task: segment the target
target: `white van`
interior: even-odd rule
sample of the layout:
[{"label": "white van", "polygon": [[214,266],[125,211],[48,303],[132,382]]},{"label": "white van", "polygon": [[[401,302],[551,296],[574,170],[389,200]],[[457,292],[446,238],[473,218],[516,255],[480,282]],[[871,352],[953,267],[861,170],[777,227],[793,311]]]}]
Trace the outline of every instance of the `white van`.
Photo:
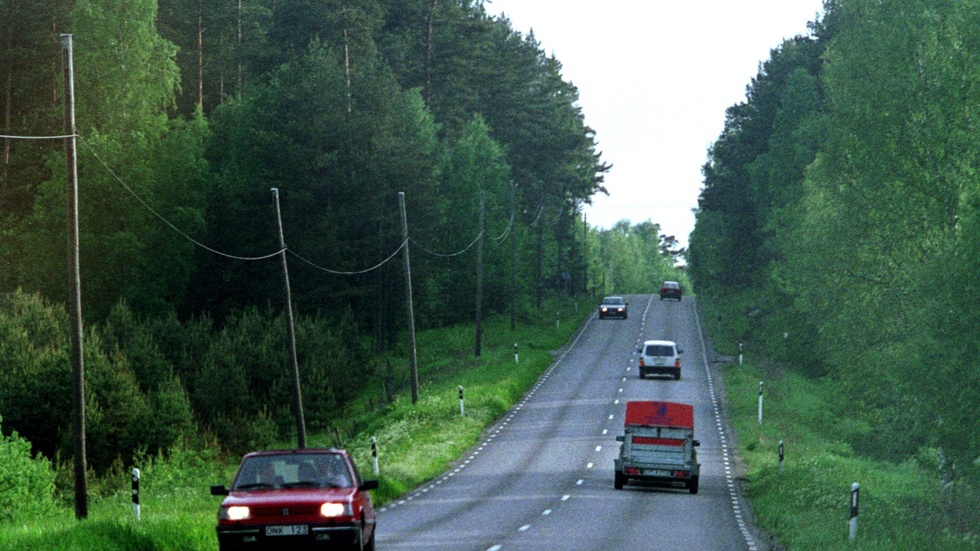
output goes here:
[{"label": "white van", "polygon": [[637,351],[640,355],[639,364],[639,378],[644,378],[648,375],[670,375],[679,380],[681,376],[681,368],[680,355],[683,351],[675,342],[663,340],[650,340],[644,342],[642,347]]}]

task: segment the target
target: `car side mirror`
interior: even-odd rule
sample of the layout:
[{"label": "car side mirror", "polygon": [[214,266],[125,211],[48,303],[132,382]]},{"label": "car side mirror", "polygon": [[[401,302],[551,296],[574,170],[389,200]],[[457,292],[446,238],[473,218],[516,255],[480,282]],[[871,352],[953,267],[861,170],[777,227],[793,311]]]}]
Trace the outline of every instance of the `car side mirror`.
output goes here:
[{"label": "car side mirror", "polygon": [[379,488],[379,482],[376,478],[371,480],[364,480],[360,486],[359,485],[359,490],[365,491],[366,490],[373,490]]},{"label": "car side mirror", "polygon": [[693,439],[692,444],[694,447],[699,447],[701,444],[699,440],[694,440]]},{"label": "car side mirror", "polygon": [[636,352],[638,353],[642,353],[642,347],[638,348],[637,348]]},{"label": "car side mirror", "polygon": [[679,347],[677,347],[677,350],[678,354],[682,354],[683,353],[683,349]]},{"label": "car side mirror", "polygon": [[618,435],[620,436],[616,436],[616,441],[619,442],[625,442],[625,436],[623,435]]},{"label": "car side mirror", "polygon": [[210,488],[210,494],[214,496],[226,496],[230,494],[229,490],[226,486],[222,484],[223,485],[212,485]]}]

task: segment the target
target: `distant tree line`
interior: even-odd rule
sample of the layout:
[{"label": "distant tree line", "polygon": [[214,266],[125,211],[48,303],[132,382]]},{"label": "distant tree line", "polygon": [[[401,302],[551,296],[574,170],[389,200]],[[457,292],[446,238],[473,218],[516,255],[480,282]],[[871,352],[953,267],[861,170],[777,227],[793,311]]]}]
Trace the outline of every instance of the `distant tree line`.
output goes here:
[{"label": "distant tree line", "polygon": [[323,429],[376,371],[376,353],[400,353],[399,333],[405,329],[403,273],[398,252],[404,241],[397,193],[405,194],[417,324],[422,328],[473,321],[476,272],[472,244],[483,235],[483,313],[506,313],[515,299],[521,316],[548,295],[640,291],[671,270],[685,252],[653,222],[601,230],[589,227],[581,213],[610,168],[598,152],[595,132],[585,124],[576,88],[562,78],[559,60],[545,55],[533,36],[515,33],[508,20],[488,15],[481,0],[243,0],[236,2],[209,0],[0,0],[0,275],[0,412],[5,430],[16,430],[49,458],[67,450],[70,389],[66,341],[65,162],[62,141],[17,139],[64,134],[60,33],[73,34],[78,131],[82,291],[87,333],[91,465],[100,468],[136,449],[163,450],[187,433],[213,433],[228,449],[245,449],[289,434],[288,392],[279,243],[269,189],[279,188],[306,398],[312,403],[311,429]]},{"label": "distant tree line", "polygon": [[710,149],[689,256],[689,272],[700,292],[740,313],[733,321],[750,350],[835,382],[848,399],[849,410],[833,413],[865,427],[849,445],[857,452],[900,462],[918,456],[938,461],[946,484],[952,479],[980,481],[980,346],[980,181],[977,174],[980,145],[980,13],[970,4],[937,0],[827,0],[822,18],[812,23],[810,36],[798,36],[775,48],[749,86],[746,101],[728,108],[725,129]]}]

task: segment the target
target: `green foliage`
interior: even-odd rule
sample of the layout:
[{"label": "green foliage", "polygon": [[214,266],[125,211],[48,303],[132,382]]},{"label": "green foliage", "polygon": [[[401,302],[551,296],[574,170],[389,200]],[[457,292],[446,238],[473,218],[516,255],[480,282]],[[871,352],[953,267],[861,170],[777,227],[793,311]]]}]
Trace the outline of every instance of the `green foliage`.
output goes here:
[{"label": "green foliage", "polygon": [[30,442],[21,438],[15,431],[6,436],[0,430],[0,522],[22,521],[33,516],[46,514],[54,508],[55,477],[49,460],[39,455],[32,454]]},{"label": "green foliage", "polygon": [[601,262],[597,273],[593,271],[593,282],[597,284],[600,294],[657,293],[664,280],[682,281],[682,287],[689,293],[693,290],[687,279],[674,264],[674,259],[669,250],[665,251],[662,247],[665,237],[660,232],[660,226],[649,221],[634,225],[624,219],[608,230],[600,232],[598,236],[598,244]]},{"label": "green foliage", "polygon": [[901,464],[924,449],[942,449],[951,462],[950,475],[974,485],[980,480],[975,442],[978,350],[975,305],[977,187],[975,166],[980,147],[974,127],[980,105],[974,92],[980,81],[980,16],[963,3],[932,0],[911,1],[844,0],[827,3],[823,21],[813,24],[814,36],[786,41],[768,60],[750,86],[747,101],[729,109],[725,130],[711,150],[689,259],[693,278],[702,296],[714,301],[733,342],[744,342],[757,357],[782,362],[811,377],[832,380],[848,400],[842,414],[863,431],[849,442],[855,454]]},{"label": "green foliage", "polygon": [[[363,474],[372,479],[369,438],[377,435],[381,467],[380,490],[373,492],[376,504],[382,505],[416,485],[445,471],[446,467],[477,441],[485,426],[518,401],[553,360],[552,351],[561,347],[593,312],[591,306],[568,300],[550,302],[511,331],[507,320],[499,317],[487,320],[484,353],[479,360],[472,359],[472,327],[459,326],[419,332],[422,399],[413,406],[403,390],[394,402],[378,408],[376,396],[369,386],[362,387],[347,416],[334,418],[336,425],[347,425],[341,442],[333,429],[310,434],[311,445],[343,445],[355,453]],[[0,518],[0,548],[74,550],[87,549],[111,550],[120,549],[205,550],[215,548],[214,519],[219,500],[206,492],[211,484],[229,483],[241,455],[220,453],[216,441],[206,440],[194,443],[182,440],[164,454],[133,453],[132,465],[141,469],[141,522],[131,522],[129,467],[119,462],[91,484],[98,494],[91,502],[89,519],[78,523],[72,516],[67,502],[40,516],[26,509],[15,524]],[[467,391],[466,417],[459,417],[456,385],[463,384]],[[557,310],[571,312],[559,329],[555,327],[551,313]],[[512,347],[515,338],[522,344],[520,365],[513,362]],[[290,446],[288,441],[274,440],[268,446]]]}]

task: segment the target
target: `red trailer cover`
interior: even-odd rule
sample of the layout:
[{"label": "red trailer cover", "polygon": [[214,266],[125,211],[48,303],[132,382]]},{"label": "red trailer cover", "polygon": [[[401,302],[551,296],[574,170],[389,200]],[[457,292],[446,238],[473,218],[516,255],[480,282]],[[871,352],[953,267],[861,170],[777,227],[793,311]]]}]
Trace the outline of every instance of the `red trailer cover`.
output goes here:
[{"label": "red trailer cover", "polygon": [[654,426],[666,427],[687,428],[694,432],[694,421],[693,406],[679,403],[654,401],[628,401],[626,407],[625,425]]}]

